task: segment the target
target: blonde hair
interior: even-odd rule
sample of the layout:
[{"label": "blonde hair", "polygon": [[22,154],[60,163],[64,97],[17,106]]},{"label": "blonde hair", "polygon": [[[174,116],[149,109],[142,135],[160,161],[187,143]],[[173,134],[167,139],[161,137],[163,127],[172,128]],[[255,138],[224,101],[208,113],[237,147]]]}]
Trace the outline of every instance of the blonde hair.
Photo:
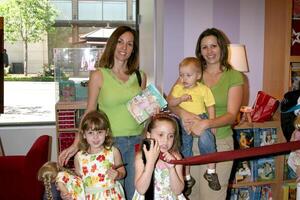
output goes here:
[{"label": "blonde hair", "polygon": [[92,111],[86,114],[81,122],[80,129],[79,133],[80,141],[78,145],[79,149],[85,152],[87,152],[89,147],[89,145],[84,137],[84,133],[89,130],[104,130],[106,131],[106,135],[105,140],[103,144],[103,147],[107,149],[111,149],[113,142],[113,138],[111,130],[111,128],[109,120],[107,116],[104,112],[99,110],[100,111]]},{"label": "blonde hair", "polygon": [[179,68],[189,65],[194,65],[194,69],[195,68],[197,72],[201,74],[200,81],[202,78],[202,74],[203,72],[200,61],[198,58],[194,57],[187,57],[183,59],[179,64]]},{"label": "blonde hair", "polygon": [[75,175],[75,173],[71,170],[61,167],[60,168],[56,162],[48,161],[50,162],[47,162],[39,169],[38,174],[38,180],[43,182],[45,189],[47,200],[53,200],[53,198],[51,190],[51,183],[55,183],[56,178],[59,172],[62,171],[66,171],[71,174]]},{"label": "blonde hair", "polygon": [[48,200],[53,200],[53,198],[51,190],[51,183],[55,182],[55,179],[59,171],[59,168],[56,162],[47,162],[39,169],[38,174],[38,179],[39,181],[43,181],[44,187],[45,185],[45,189],[46,195]]}]

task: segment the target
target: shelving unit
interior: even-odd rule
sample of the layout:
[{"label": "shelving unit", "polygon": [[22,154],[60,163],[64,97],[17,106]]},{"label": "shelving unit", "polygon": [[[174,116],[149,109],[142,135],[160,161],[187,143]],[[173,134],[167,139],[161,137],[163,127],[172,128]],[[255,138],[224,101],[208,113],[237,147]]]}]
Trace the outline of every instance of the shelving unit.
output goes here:
[{"label": "shelving unit", "polygon": [[291,42],[292,11],[293,0],[265,0],[265,30],[264,53],[264,61],[263,84],[263,91],[279,99],[282,99],[284,94],[288,91],[291,85],[291,80],[290,82],[291,75],[290,66],[290,62],[300,62],[300,56],[290,56]]},{"label": "shelving unit", "polygon": [[[75,135],[78,131],[80,120],[83,113],[86,108],[87,103],[84,101],[61,101],[57,102],[55,108],[56,118],[56,122],[57,144],[57,150],[58,154],[63,150],[68,147],[73,143]],[[72,160],[68,163],[68,167],[72,167]]]},{"label": "shelving unit", "polygon": [[[273,180],[267,181],[260,181],[239,183],[235,183],[230,186],[233,188],[238,188],[250,186],[254,186],[271,185],[272,190],[272,194],[273,200],[280,200],[283,198],[282,189],[282,185],[285,183],[292,182],[290,181],[285,181],[284,178],[284,155],[280,155],[275,157],[275,177]],[[269,121],[262,123],[243,123],[238,125],[233,128],[236,129],[242,129],[261,128],[276,128],[277,138],[277,143],[287,142],[286,141],[282,132],[279,119],[276,121]],[[234,168],[233,171],[234,173]]]}]

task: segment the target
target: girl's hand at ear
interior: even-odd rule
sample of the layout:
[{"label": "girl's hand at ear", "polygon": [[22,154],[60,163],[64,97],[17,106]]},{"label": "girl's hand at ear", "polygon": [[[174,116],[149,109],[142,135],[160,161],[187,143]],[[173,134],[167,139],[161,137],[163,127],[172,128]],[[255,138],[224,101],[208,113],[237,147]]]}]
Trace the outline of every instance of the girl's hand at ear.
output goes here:
[{"label": "girl's hand at ear", "polygon": [[146,159],[146,163],[149,164],[147,163],[155,165],[156,162],[159,156],[160,152],[160,150],[159,145],[157,141],[151,139],[150,142],[151,142],[149,150],[147,150],[146,145],[143,145],[143,149]]}]

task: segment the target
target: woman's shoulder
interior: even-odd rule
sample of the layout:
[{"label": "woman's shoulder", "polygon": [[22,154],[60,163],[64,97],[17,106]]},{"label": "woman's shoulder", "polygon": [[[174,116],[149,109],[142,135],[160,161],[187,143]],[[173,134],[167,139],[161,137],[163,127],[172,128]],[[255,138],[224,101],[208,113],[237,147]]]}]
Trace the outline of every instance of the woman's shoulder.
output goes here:
[{"label": "woman's shoulder", "polygon": [[232,76],[242,76],[242,73],[234,69],[229,69],[225,72],[228,72],[226,73]]},{"label": "woman's shoulder", "polygon": [[94,76],[98,77],[96,76],[102,76],[103,72],[103,69],[105,68],[97,68],[96,70],[90,71],[90,76],[92,77],[96,77]]},{"label": "woman's shoulder", "polygon": [[243,76],[242,73],[234,69],[230,69],[226,71],[225,75],[227,80],[228,80],[235,85],[240,84],[242,84],[244,79],[243,80]]}]

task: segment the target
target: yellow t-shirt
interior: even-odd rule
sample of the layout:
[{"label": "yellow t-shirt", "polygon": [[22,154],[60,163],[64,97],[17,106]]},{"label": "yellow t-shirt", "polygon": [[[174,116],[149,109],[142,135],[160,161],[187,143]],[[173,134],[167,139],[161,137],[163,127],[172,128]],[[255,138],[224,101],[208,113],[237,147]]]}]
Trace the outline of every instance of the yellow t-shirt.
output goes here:
[{"label": "yellow t-shirt", "polygon": [[177,98],[185,94],[187,94],[191,96],[193,101],[189,101],[183,102],[182,103],[178,105],[185,110],[198,115],[201,114],[206,113],[206,108],[215,104],[215,101],[212,93],[210,89],[202,83],[198,82],[196,86],[192,88],[184,88],[182,84],[176,84],[173,89],[172,92],[172,96],[176,98]]}]

